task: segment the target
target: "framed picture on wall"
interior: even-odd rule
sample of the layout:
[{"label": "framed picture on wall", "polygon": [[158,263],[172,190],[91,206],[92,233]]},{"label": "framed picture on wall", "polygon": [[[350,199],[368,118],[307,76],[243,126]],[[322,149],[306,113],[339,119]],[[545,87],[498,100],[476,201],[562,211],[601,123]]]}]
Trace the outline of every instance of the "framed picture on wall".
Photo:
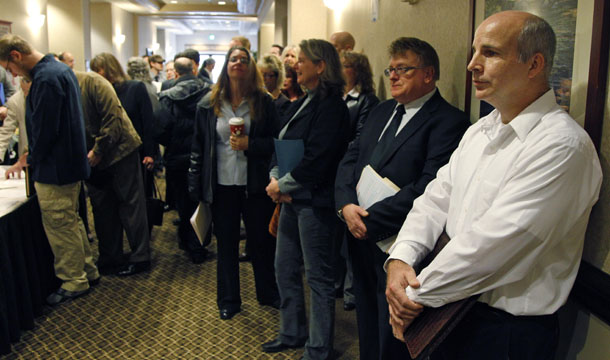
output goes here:
[{"label": "framed picture on wall", "polygon": [[11,26],[12,22],[11,22],[0,20],[0,36],[11,33]]}]

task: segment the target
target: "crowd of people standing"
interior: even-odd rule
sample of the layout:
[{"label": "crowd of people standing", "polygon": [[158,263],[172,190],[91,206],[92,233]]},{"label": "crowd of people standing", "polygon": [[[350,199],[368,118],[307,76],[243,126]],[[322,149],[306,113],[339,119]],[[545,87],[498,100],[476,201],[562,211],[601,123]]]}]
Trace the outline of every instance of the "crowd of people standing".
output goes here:
[{"label": "crowd of people standing", "polygon": [[[427,306],[439,306],[474,295],[482,295],[472,311],[434,354],[432,359],[521,358],[553,358],[558,329],[556,311],[566,300],[576,274],[589,213],[599,194],[602,172],[590,138],[556,103],[548,82],[555,49],[555,34],[546,21],[532,14],[510,11],[492,15],[477,28],[470,65],[477,96],[496,108],[472,127],[467,115],[444,99],[436,85],[440,78],[440,58],[430,43],[413,37],[399,37],[388,45],[389,64],[383,73],[389,82],[391,99],[380,102],[375,93],[372,70],[366,55],[355,51],[355,38],[347,32],[333,33],[329,40],[309,39],[290,46],[275,45],[257,61],[246,37],[233,37],[216,82],[211,74],[216,62],[207,58],[199,70],[200,54],[190,48],[176,55],[163,72],[163,57],[130,58],[127,73],[111,53],[98,54],[91,62],[92,73],[74,71],[49,55],[40,54],[18,35],[0,37],[1,67],[32,84],[15,95],[25,100],[25,115],[28,147],[6,176],[13,176],[25,166],[32,167],[44,227],[55,256],[55,273],[64,283],[46,299],[51,306],[84,295],[105,274],[127,276],[150,270],[150,227],[145,204],[159,162],[164,163],[167,186],[180,216],[176,239],[195,265],[206,261],[212,231],[217,243],[217,304],[221,320],[229,320],[240,313],[239,244],[243,220],[259,305],[279,308],[280,324],[277,336],[261,346],[268,354],[304,347],[303,359],[332,359],[336,297],[343,297],[345,311],[357,309],[360,359],[409,359],[402,334]],[[83,182],[91,200],[100,256],[94,264],[83,220],[78,216]],[[365,207],[361,183],[368,171],[390,180],[397,190],[391,195],[377,198]],[[199,239],[188,221],[199,204],[211,207],[212,230]],[[439,256],[418,274],[414,270],[444,231],[452,239]],[[122,250],[124,230],[132,251],[127,259]],[[302,272],[310,290],[309,312],[306,307]]]}]

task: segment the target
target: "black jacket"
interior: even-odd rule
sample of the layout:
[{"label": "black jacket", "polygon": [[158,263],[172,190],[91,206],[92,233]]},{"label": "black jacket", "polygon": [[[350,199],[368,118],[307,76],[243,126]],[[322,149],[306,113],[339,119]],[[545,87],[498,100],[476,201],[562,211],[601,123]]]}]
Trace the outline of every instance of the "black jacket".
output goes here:
[{"label": "black jacket", "polygon": [[361,93],[356,100],[356,102],[350,101],[351,97],[346,99],[346,102],[350,117],[350,133],[349,142],[356,138],[361,131],[370,112],[379,102],[379,100],[374,93],[363,94]]},{"label": "black jacket", "polygon": [[[212,203],[217,180],[216,147],[216,126],[217,118],[210,103],[211,94],[207,94],[198,105],[194,135],[192,143],[188,181],[189,191],[191,198],[208,203]],[[279,118],[274,104],[270,94],[263,97],[262,113],[257,117],[252,119],[250,127],[248,149],[244,152],[247,158],[247,193],[266,193],[265,188],[269,182],[269,167],[274,148],[273,138],[277,136],[279,129]]]},{"label": "black jacket", "polygon": [[189,160],[196,113],[198,103],[210,89],[193,75],[186,75],[177,79],[173,87],[163,91],[159,94],[160,113],[155,117],[159,119],[154,132],[155,140],[165,146],[164,158],[167,169],[174,171],[187,171],[189,164]]},{"label": "black jacket", "polygon": [[[338,164],[347,147],[349,132],[349,116],[347,108],[342,98],[338,95],[321,97],[318,93],[307,105],[290,123],[282,139],[304,139],[304,155],[302,160],[290,173],[295,180],[311,193],[311,205],[319,207],[333,207],[334,191],[334,184]],[[303,97],[293,103],[285,117],[284,121],[289,121],[300,107],[307,97]]]},{"label": "black jacket", "polygon": [[119,99],[122,105],[130,119],[135,129],[142,141],[142,147],[140,151],[141,158],[147,156],[152,157],[156,154],[152,131],[154,117],[152,104],[146,86],[142,81],[132,80],[127,80],[121,83],[113,85]]},{"label": "black jacket", "polygon": [[[447,163],[470,123],[466,114],[445,101],[437,91],[410,120],[397,136],[391,147],[375,170],[383,177],[387,177],[401,189],[397,194],[376,203],[367,209],[369,216],[361,218],[366,226],[369,240],[380,241],[398,233],[415,199],[423,193],[428,183],[434,179],[439,168]],[[363,169],[369,162],[380,135],[398,103],[394,100],[389,100],[380,104],[372,110],[359,136],[353,142],[342,160],[338,170],[335,188],[335,198],[336,210],[350,203],[358,204],[356,187]]]}]

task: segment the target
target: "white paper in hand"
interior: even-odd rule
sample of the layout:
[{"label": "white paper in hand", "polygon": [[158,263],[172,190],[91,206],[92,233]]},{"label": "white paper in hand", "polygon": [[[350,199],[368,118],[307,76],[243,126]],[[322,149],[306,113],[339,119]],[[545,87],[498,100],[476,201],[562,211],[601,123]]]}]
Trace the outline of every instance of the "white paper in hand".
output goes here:
[{"label": "white paper in hand", "polygon": [[[388,197],[393,196],[401,189],[387,178],[383,178],[368,164],[363,170],[356,188],[359,205],[366,210],[374,204]],[[396,238],[396,234],[394,236],[376,243],[379,248],[384,252],[388,250]]]},{"label": "white paper in hand", "polygon": [[190,218],[190,222],[193,227],[196,234],[201,245],[203,244],[211,223],[211,214],[210,205],[206,203],[200,202],[197,208],[194,213]]}]

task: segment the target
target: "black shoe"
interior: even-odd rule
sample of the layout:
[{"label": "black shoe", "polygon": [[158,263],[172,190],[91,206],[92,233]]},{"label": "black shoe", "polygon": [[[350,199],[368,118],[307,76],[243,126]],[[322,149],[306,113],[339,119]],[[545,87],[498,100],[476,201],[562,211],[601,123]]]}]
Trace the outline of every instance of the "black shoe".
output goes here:
[{"label": "black shoe", "polygon": [[355,309],[356,305],[353,303],[344,303],[343,305],[343,309],[346,311],[351,311]]},{"label": "black shoe", "polygon": [[100,266],[98,263],[97,267],[100,274],[101,275],[114,275],[124,266],[118,265],[104,265]]},{"label": "black shoe", "polygon": [[265,306],[269,306],[271,307],[279,310],[280,306],[280,299],[277,299],[273,301],[260,301],[259,304]]},{"label": "black shoe", "polygon": [[198,252],[190,253],[191,260],[193,264],[199,264],[204,263],[208,256],[208,252],[206,251],[204,252]]},{"label": "black shoe", "polygon": [[88,281],[90,288],[96,286],[100,283],[101,277],[100,275],[98,278],[92,280],[88,280]]},{"label": "black shoe", "polygon": [[142,272],[150,270],[150,261],[143,261],[141,262],[136,262],[130,263],[121,268],[116,274],[116,275],[121,276],[129,276]]},{"label": "black shoe", "polygon": [[219,312],[220,318],[223,320],[228,320],[234,317],[234,315],[240,312],[242,310],[240,309],[236,310],[238,311],[232,311],[228,309],[221,309]]},{"label": "black shoe", "polygon": [[238,259],[239,259],[240,262],[247,262],[251,260],[251,257],[245,252],[240,254]]},{"label": "black shoe", "polygon": [[166,212],[170,211],[174,209],[174,207],[169,205],[169,204],[166,203],[163,208],[164,212]]},{"label": "black shoe", "polygon": [[71,300],[86,294],[91,290],[88,289],[80,291],[68,291],[62,288],[60,288],[46,298],[47,304],[53,306],[69,300]]},{"label": "black shoe", "polygon": [[275,353],[283,351],[288,349],[292,349],[304,347],[305,342],[294,345],[290,345],[282,343],[280,339],[276,339],[262,344],[262,348],[263,352],[268,353]]}]

